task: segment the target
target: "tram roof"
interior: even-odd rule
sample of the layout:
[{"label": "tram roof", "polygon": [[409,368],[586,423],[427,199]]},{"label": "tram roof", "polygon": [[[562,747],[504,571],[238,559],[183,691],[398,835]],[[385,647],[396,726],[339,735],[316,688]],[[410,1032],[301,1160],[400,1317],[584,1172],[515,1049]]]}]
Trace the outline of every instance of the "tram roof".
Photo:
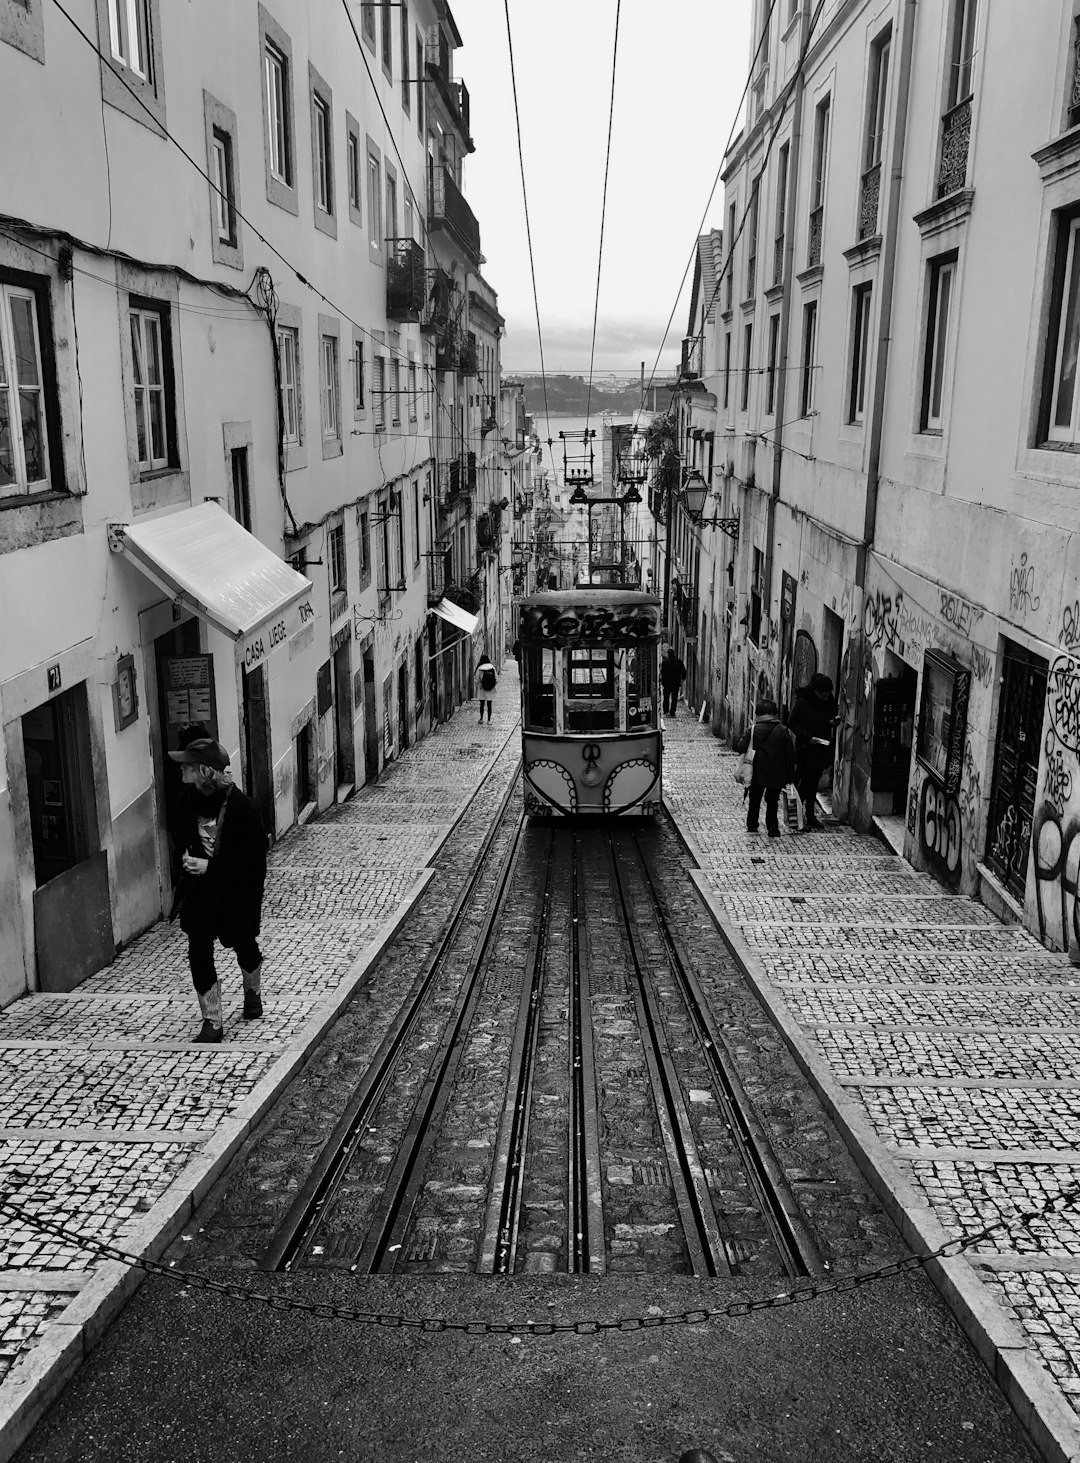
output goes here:
[{"label": "tram roof", "polygon": [[650,593],[614,587],[601,588],[586,586],[577,589],[543,592],[521,598],[518,603],[521,607],[530,606],[540,607],[589,606],[599,608],[626,606],[660,605],[659,597]]}]

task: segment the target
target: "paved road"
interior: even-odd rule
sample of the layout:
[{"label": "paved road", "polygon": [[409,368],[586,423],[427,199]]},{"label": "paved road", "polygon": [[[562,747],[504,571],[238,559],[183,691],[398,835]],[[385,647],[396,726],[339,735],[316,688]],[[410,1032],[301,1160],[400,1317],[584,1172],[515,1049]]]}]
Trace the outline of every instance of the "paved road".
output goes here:
[{"label": "paved road", "polygon": [[[274,1408],[275,1456],[665,1458],[702,1439],[731,1457],[1019,1459],[1028,1456],[1010,1416],[920,1274],[780,1312],[629,1337],[487,1340],[398,1336],[290,1318],[239,1319],[235,1305],[149,1282],[54,1414],[83,1418],[76,1452],[46,1423],[27,1457],[92,1457],[95,1418],[124,1419],[140,1383],[169,1382],[178,1401],[150,1437],[133,1413],[123,1457],[250,1457],[268,1398],[296,1397],[292,1423]],[[741,961],[914,1248],[925,1248],[1039,1202],[1077,1181],[1077,977],[1068,962],[919,875],[878,844],[843,829],[770,841],[745,834],[731,755],[698,724],[680,715],[667,725],[666,801],[701,863],[700,886]],[[502,677],[492,726],[477,727],[468,706],[328,820],[297,831],[274,851],[267,912],[268,1018],[242,1028],[236,980],[226,1045],[208,1051],[187,1045],[197,1023],[178,932],[160,925],[72,997],[32,997],[0,1014],[0,1184],[26,1210],[137,1251],[172,1239],[256,1119],[319,1038],[425,883],[431,857],[514,729],[516,676]],[[1080,1457],[1076,1416],[1076,1218],[1072,1210],[942,1265],[937,1278],[1048,1457]],[[13,1445],[98,1332],[127,1272],[72,1244],[0,1215],[0,1456]],[[492,1287],[493,1314],[549,1314],[550,1291],[527,1292],[515,1279],[512,1292]],[[397,1392],[370,1385],[405,1367],[429,1425],[411,1436]],[[404,1280],[391,1294],[396,1309],[461,1305],[452,1282],[410,1294]],[[628,1314],[652,1301],[632,1278],[595,1296],[605,1314]],[[208,1376],[199,1342],[208,1325],[236,1341],[225,1373]],[[506,1397],[539,1403],[551,1438],[531,1437]],[[301,1451],[331,1377],[334,1403],[314,1454]],[[589,1283],[565,1277],[554,1304],[578,1315]],[[314,1346],[327,1363],[305,1384],[289,1370]],[[239,1452],[214,1452],[213,1434],[228,1417]],[[491,1453],[461,1451],[479,1416]],[[928,1395],[922,1362],[934,1351],[938,1389]],[[872,1395],[850,1385],[861,1374],[882,1379]],[[590,1398],[588,1439],[579,1430]]]}]

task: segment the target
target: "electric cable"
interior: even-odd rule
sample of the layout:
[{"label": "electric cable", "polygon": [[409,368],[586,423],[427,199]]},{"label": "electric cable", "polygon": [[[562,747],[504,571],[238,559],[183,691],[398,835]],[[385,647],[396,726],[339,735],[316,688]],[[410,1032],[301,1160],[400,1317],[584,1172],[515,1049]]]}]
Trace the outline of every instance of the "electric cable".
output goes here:
[{"label": "electric cable", "polygon": [[596,342],[607,196],[613,128],[615,89],[621,0],[616,0],[616,8],[612,60],[612,68],[607,141],[601,211],[596,284],[585,423],[586,443],[590,417]]}]

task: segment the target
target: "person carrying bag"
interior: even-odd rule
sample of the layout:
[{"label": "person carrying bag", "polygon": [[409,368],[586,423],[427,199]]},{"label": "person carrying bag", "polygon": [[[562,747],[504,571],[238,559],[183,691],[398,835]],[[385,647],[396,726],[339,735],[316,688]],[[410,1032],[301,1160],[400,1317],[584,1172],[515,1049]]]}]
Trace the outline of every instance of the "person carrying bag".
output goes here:
[{"label": "person carrying bag", "polygon": [[781,790],[795,778],[795,749],[791,734],[780,721],[776,703],[770,698],[762,698],[756,703],[754,723],[734,749],[743,753],[743,760],[736,774],[741,782],[748,759],[750,778],[748,786],[747,832],[757,832],[761,803],[764,798],[766,827],[769,837],[780,837],[778,809]]}]

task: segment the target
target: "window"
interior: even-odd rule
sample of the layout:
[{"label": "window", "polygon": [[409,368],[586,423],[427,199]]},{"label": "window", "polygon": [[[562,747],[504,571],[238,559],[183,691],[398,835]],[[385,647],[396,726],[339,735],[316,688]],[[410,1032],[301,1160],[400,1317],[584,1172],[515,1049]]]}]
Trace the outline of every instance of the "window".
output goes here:
[{"label": "window", "polygon": [[874,43],[871,56],[870,87],[868,96],[867,131],[864,153],[864,170],[870,170],[881,163],[886,118],[888,70],[891,45],[891,31],[887,29]]},{"label": "window", "polygon": [[1051,316],[1052,356],[1049,361],[1053,372],[1048,391],[1049,406],[1044,434],[1049,441],[1080,442],[1080,393],[1077,389],[1077,362],[1080,349],[1080,259],[1077,254],[1080,235],[1080,215],[1072,215],[1059,220],[1058,261],[1055,276]]},{"label": "window", "polygon": [[387,168],[386,185],[386,207],[385,226],[387,237],[396,237],[397,212],[397,185],[396,181]]},{"label": "window", "polygon": [[868,283],[857,286],[853,291],[851,360],[849,390],[848,419],[849,423],[862,423],[864,419],[869,357],[869,341],[871,322],[872,285]]},{"label": "window", "polygon": [[337,438],[341,436],[338,403],[338,342],[336,337],[324,334],[321,338],[321,366],[322,430],[324,439]]},{"label": "window", "polygon": [[923,384],[920,420],[920,431],[938,433],[942,432],[945,385],[951,330],[951,307],[956,267],[956,256],[955,252],[930,261],[925,350],[923,365]]},{"label": "window", "polygon": [[775,411],[775,400],[778,344],[780,320],[779,314],[774,314],[770,318],[769,329],[768,366],[766,388],[766,405],[765,410],[767,415],[773,415]]},{"label": "window", "polygon": [[214,223],[217,240],[232,246],[236,244],[235,215],[235,196],[233,186],[232,143],[230,136],[215,126],[212,133],[212,150],[214,193]]},{"label": "window", "polygon": [[391,366],[392,372],[392,422],[395,426],[400,424],[400,359],[394,355]]},{"label": "window", "polygon": [[804,305],[800,405],[800,413],[804,418],[813,412],[815,393],[816,356],[818,313],[818,301],[811,301]]},{"label": "window", "polygon": [[424,64],[425,52],[423,39],[418,30],[416,37],[415,48],[417,86],[416,91],[416,122],[418,136],[423,137],[424,123],[424,88],[420,80],[424,75],[425,68]]},{"label": "window", "polygon": [[753,333],[753,327],[751,323],[747,323],[744,327],[744,356],[741,398],[741,410],[745,411],[748,409],[749,399],[751,360]]},{"label": "window", "polygon": [[248,470],[248,452],[246,447],[231,448],[230,455],[232,502],[232,515],[237,522],[250,533],[252,529],[252,522]]},{"label": "window", "polygon": [[343,524],[339,524],[329,529],[327,537],[327,558],[331,594],[343,594],[347,588],[345,537]]},{"label": "window", "polygon": [[265,79],[268,137],[268,164],[272,178],[288,187],[292,187],[292,170],[288,99],[288,60],[273,42],[267,41],[265,51]]},{"label": "window", "polygon": [[783,254],[786,225],[786,198],[789,157],[789,144],[785,142],[779,151],[777,169],[774,251],[773,285],[779,284],[783,277]]},{"label": "window", "polygon": [[353,376],[353,391],[354,413],[362,413],[364,406],[364,381],[363,358],[363,346],[361,340],[355,340],[353,344],[352,370]]},{"label": "window", "polygon": [[759,225],[759,179],[755,179],[752,185],[747,230],[747,257],[746,288],[744,298],[751,299],[756,295],[756,271]]},{"label": "window", "polygon": [[385,430],[385,359],[377,354],[373,359],[374,380],[373,385],[373,416],[375,429],[380,431]]},{"label": "window", "polygon": [[727,331],[724,338],[724,362],[723,385],[723,405],[725,409],[729,407],[732,342],[731,331]]},{"label": "window", "polygon": [[359,140],[357,135],[350,132],[347,144],[347,164],[349,199],[350,208],[357,212],[361,212],[360,168],[359,157]]},{"label": "window", "polygon": [[369,585],[371,576],[370,543],[370,510],[366,507],[361,507],[358,511],[357,519],[358,527],[357,548],[358,552],[359,584],[361,590]]},{"label": "window", "polygon": [[376,27],[375,10],[375,3],[371,0],[363,0],[361,7],[361,23],[362,35],[370,44],[373,50],[375,46]]},{"label": "window", "polygon": [[410,239],[415,239],[414,226],[414,211],[412,197],[407,193],[403,203],[404,225],[404,237]]},{"label": "window", "polygon": [[279,325],[276,332],[279,364],[282,428],[285,443],[299,444],[301,440],[300,402],[299,391],[299,332],[294,328]]},{"label": "window", "polygon": [[414,481],[412,485],[412,507],[414,550],[414,566],[419,566],[421,558],[421,520],[420,487],[418,482]]},{"label": "window", "polygon": [[109,0],[108,7],[111,46],[113,59],[129,69],[144,80],[151,81],[150,25],[147,0]]},{"label": "window", "polygon": [[381,218],[380,179],[380,164],[378,158],[369,152],[368,157],[368,209],[369,247],[372,252],[381,252],[382,229]]},{"label": "window", "polygon": [[408,365],[407,385],[408,391],[408,415],[410,422],[416,423],[417,417],[417,370],[415,361],[409,360]]},{"label": "window", "polygon": [[135,307],[129,313],[135,405],[135,417],[138,463],[142,471],[155,471],[168,466],[169,454],[167,407],[163,337],[167,325],[167,312],[156,308]]},{"label": "window", "polygon": [[328,213],[333,213],[330,129],[330,106],[324,97],[314,94],[312,105],[315,185],[317,206]]},{"label": "window", "polygon": [[727,252],[725,263],[727,277],[726,282],[726,307],[729,311],[732,307],[733,297],[734,254],[736,236],[736,204],[733,199],[729,204],[728,211],[728,224],[726,236]]},{"label": "window", "polygon": [[409,40],[409,20],[407,4],[402,0],[400,21],[401,61],[401,80],[402,108],[407,115],[411,113],[411,98]]},{"label": "window", "polygon": [[827,97],[816,107],[809,224],[808,267],[814,267],[821,264],[823,237],[823,220],[830,134],[831,108],[831,99]]},{"label": "window", "polygon": [[381,32],[381,57],[383,68],[392,80],[392,11],[391,0],[381,0],[382,27]]},{"label": "window", "polygon": [[44,365],[36,294],[32,289],[0,282],[0,498],[28,491],[44,491],[49,485],[48,425]]},{"label": "window", "polygon": [[973,94],[973,79],[975,55],[975,34],[977,15],[977,0],[953,0],[950,45],[950,64],[946,90],[946,112],[970,99]]}]

